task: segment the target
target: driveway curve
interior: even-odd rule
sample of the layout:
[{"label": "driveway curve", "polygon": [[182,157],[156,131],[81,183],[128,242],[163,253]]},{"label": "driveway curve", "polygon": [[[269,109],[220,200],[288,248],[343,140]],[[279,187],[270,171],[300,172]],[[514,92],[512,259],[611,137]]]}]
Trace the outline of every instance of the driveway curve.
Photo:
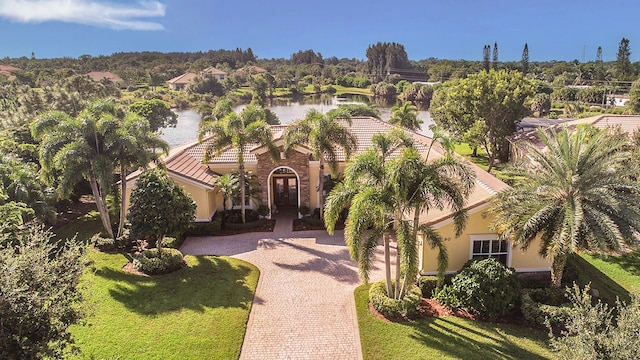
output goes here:
[{"label": "driveway curve", "polygon": [[[273,232],[216,237],[192,237],[187,239],[181,248],[182,253],[194,255],[218,255],[238,258],[256,265],[260,270],[260,276],[249,318],[240,359],[362,359],[361,347],[353,291],[360,283],[357,264],[351,259],[341,231],[336,231],[333,237],[322,231],[292,232],[292,219],[278,219]],[[382,248],[379,247],[371,279],[383,278]]]}]

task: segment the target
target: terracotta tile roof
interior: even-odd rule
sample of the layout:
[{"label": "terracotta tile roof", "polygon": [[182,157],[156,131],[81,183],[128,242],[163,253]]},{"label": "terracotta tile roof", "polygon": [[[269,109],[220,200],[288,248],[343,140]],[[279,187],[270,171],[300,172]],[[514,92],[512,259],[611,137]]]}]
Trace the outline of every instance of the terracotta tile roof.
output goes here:
[{"label": "terracotta tile roof", "polygon": [[[637,129],[640,128],[640,116],[636,115],[615,115],[605,114],[592,117],[567,121],[561,124],[558,124],[546,127],[546,128],[558,131],[562,129],[565,126],[571,129],[575,129],[578,125],[585,124],[590,124],[599,129],[612,128],[619,128],[623,131],[630,134]],[[517,146],[520,146],[525,143],[529,143],[539,149],[544,148],[544,145],[539,138],[536,130],[532,130],[528,131],[517,133],[509,138],[509,141]]]},{"label": "terracotta tile roof", "polygon": [[182,84],[180,83],[186,84],[191,80],[197,76],[195,73],[192,73],[188,72],[173,78],[167,81],[169,83],[175,84],[173,83]]},{"label": "terracotta tile roof", "polygon": [[210,67],[205,69],[200,73],[204,74],[217,75],[227,75],[227,73],[214,67]]},{"label": "terracotta tile roof", "polygon": [[89,72],[91,73],[86,74],[94,80],[94,81],[98,81],[98,82],[104,79],[108,79],[114,83],[123,83],[124,81],[121,77],[116,74],[109,72]]},{"label": "terracotta tile roof", "polygon": [[238,69],[235,71],[240,72],[248,72],[252,74],[265,73],[267,72],[267,70],[261,67],[257,66],[249,65],[251,66],[246,66]]},{"label": "terracotta tile roof", "polygon": [[0,65],[0,72],[6,72],[21,71],[22,69],[13,66],[7,65]]}]

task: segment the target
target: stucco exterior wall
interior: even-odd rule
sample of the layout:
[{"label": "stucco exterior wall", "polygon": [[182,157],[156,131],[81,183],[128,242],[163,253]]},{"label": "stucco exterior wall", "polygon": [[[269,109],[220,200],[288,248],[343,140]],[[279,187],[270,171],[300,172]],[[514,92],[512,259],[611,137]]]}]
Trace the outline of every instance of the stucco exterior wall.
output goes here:
[{"label": "stucco exterior wall", "polygon": [[196,204],[196,222],[204,222],[209,221],[215,208],[215,203],[211,204],[210,201],[211,199],[205,188],[199,187],[176,178],[172,176],[172,180],[182,187],[189,195],[193,200]]},{"label": "stucco exterior wall", "polygon": [[[460,270],[465,263],[471,258],[472,237],[484,235],[491,236],[497,236],[488,227],[492,220],[490,217],[483,217],[487,205],[470,210],[466,228],[461,236],[456,239],[454,225],[452,222],[445,222],[437,229],[442,237],[448,240],[446,242],[449,258],[449,265],[446,271],[450,273]],[[510,260],[507,265],[514,268],[519,272],[536,271],[550,271],[550,262],[546,259],[542,258],[538,253],[540,242],[534,241],[526,252],[517,247],[510,246]],[[432,249],[423,242],[420,252],[420,270],[422,274],[434,274],[437,270],[437,249]],[[422,241],[421,236],[419,241]]]}]

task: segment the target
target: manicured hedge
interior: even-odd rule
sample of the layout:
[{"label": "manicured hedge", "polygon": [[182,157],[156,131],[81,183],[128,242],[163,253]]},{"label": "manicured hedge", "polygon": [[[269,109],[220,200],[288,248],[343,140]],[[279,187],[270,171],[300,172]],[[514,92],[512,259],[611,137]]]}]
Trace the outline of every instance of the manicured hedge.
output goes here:
[{"label": "manicured hedge", "polygon": [[244,223],[225,223],[224,226],[225,229],[234,230],[246,230],[255,229],[263,226],[267,223],[268,219],[258,219],[253,221]]},{"label": "manicured hedge", "polygon": [[167,248],[160,250],[156,248],[150,249],[144,251],[134,258],[133,263],[135,269],[149,275],[166,274],[182,268],[185,264],[183,255],[178,249]]},{"label": "manicured hedge", "polygon": [[547,320],[552,327],[563,327],[571,316],[572,310],[570,304],[552,305],[555,301],[552,289],[526,289],[522,290],[521,301],[521,313],[526,320],[539,325],[546,325]]},{"label": "manicured hedge", "polygon": [[437,288],[438,284],[438,278],[435,276],[420,276],[418,279],[417,284],[421,291],[423,297],[427,298],[431,298],[435,289]]},{"label": "manicured hedge", "polygon": [[411,286],[407,291],[403,299],[397,300],[391,298],[387,296],[385,281],[378,281],[380,282],[373,283],[369,292],[370,301],[373,307],[387,318],[391,318],[412,317],[417,311],[417,307],[421,301],[422,295],[420,289],[416,286]]}]

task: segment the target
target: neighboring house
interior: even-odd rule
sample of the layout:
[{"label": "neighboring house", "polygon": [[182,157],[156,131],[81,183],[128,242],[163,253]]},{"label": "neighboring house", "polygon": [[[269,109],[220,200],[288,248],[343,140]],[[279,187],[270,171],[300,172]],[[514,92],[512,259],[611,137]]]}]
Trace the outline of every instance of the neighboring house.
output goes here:
[{"label": "neighboring house", "polygon": [[221,82],[225,80],[227,76],[227,73],[223,71],[213,67],[209,67],[201,71],[201,76],[210,76],[214,78],[219,82]]},{"label": "neighboring house", "polygon": [[227,73],[223,71],[213,67],[209,67],[201,71],[199,74],[188,72],[171,79],[167,81],[171,90],[184,90],[190,81],[194,79],[197,75],[204,76],[210,76],[214,78],[219,82],[224,81],[227,77]]},{"label": "neighboring house", "polygon": [[16,79],[16,76],[12,73],[14,72],[23,70],[21,69],[13,66],[5,65],[0,65],[0,74],[4,75],[6,76],[8,81],[12,81]]},{"label": "neighboring house", "polygon": [[257,66],[249,65],[251,66],[247,66],[237,69],[236,72],[238,73],[242,73],[244,74],[253,76],[268,72],[267,70],[261,67]]},{"label": "neighboring house", "polygon": [[87,74],[90,78],[97,82],[101,82],[105,80],[108,80],[115,84],[119,87],[122,88],[126,86],[125,82],[121,77],[114,73],[110,72],[99,72],[95,71],[97,72],[91,72]]},{"label": "neighboring house", "polygon": [[[562,123],[539,127],[542,129],[551,129],[560,130],[563,125],[573,129],[582,124],[592,125],[596,128],[602,129],[609,128],[613,129],[617,128],[626,133],[630,134],[640,127],[640,115],[618,115],[605,114],[587,118],[570,120]],[[508,138],[511,145],[511,162],[526,160],[526,152],[529,143],[539,149],[543,149],[544,145],[538,136],[538,129],[520,132]]]},{"label": "neighboring house", "polygon": [[191,80],[197,76],[195,73],[192,73],[188,72],[186,73],[178,76],[169,80],[168,79],[169,88],[172,90],[183,90]]},{"label": "neighboring house", "polygon": [[[468,202],[469,219],[467,228],[459,238],[455,238],[451,212],[434,210],[421,216],[421,222],[433,225],[448,241],[450,272],[457,271],[471,258],[493,256],[519,271],[549,271],[551,263],[539,256],[536,243],[532,245],[530,250],[526,252],[511,247],[507,241],[497,241],[497,235],[488,228],[491,219],[484,217],[490,198],[508,186],[476,166],[471,164],[477,175],[476,183]],[[252,147],[244,154],[246,170],[256,175],[260,186],[261,204],[266,204],[273,212],[277,209],[296,209],[305,204],[312,209],[319,207],[320,197],[327,195],[318,193],[319,176],[319,161],[313,159],[310,150],[303,146],[297,146],[290,154],[281,154],[281,160],[274,164],[265,147]],[[217,176],[238,170],[237,157],[233,149],[227,150],[207,163],[203,163],[203,155],[207,144],[211,141],[210,137],[204,139],[202,144],[193,142],[171,150],[162,160],[171,178],[188,192],[197,204],[196,221],[209,221],[217,211],[223,210],[223,199],[213,184]],[[367,117],[353,117],[350,129],[357,139],[357,152],[361,152],[372,144],[371,139],[374,134],[390,132],[394,126],[376,119]],[[434,273],[437,265],[436,252],[425,245],[420,251],[420,269],[423,274]],[[407,131],[414,138],[418,151],[426,155],[432,139],[417,133]],[[276,145],[282,149],[284,125],[275,125],[271,127]],[[430,160],[444,156],[437,143],[431,150]],[[343,172],[347,164],[343,152],[338,150],[339,171]],[[129,196],[139,172],[127,177]],[[260,204],[247,199],[248,208],[255,208]],[[329,175],[327,166],[325,176]]]}]

